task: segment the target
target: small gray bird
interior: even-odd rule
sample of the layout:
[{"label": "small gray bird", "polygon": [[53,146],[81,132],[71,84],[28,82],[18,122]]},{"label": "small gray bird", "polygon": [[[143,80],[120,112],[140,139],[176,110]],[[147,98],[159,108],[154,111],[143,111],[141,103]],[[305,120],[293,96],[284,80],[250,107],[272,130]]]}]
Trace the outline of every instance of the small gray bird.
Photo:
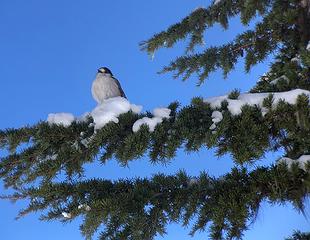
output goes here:
[{"label": "small gray bird", "polygon": [[103,103],[106,99],[120,96],[126,98],[126,96],[120,85],[119,81],[115,78],[113,76],[112,72],[106,67],[102,67],[98,69],[98,72],[94,81],[93,80],[92,89],[92,95],[95,100],[99,103]]}]

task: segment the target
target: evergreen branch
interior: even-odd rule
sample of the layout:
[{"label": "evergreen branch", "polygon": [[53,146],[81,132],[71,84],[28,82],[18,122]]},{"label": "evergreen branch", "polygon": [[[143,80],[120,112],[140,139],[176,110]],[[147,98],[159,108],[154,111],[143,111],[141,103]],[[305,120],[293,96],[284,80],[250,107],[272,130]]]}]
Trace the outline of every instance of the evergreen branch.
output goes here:
[{"label": "evergreen branch", "polygon": [[[151,161],[165,163],[174,157],[179,148],[183,148],[187,151],[196,151],[203,147],[211,148],[215,147],[219,156],[230,153],[237,164],[242,164],[260,159],[269,150],[275,151],[280,148],[284,148],[288,157],[297,158],[301,155],[310,153],[310,139],[306,136],[310,135],[310,120],[309,98],[305,95],[300,95],[297,99],[296,105],[281,101],[274,106],[272,94],[264,100],[263,106],[253,105],[244,105],[240,110],[240,114],[232,114],[227,101],[222,101],[221,107],[212,108],[209,103],[198,98],[194,99],[190,105],[179,109],[177,104],[170,104],[171,112],[170,117],[157,126],[154,132],[150,132],[147,126],[142,126],[139,131],[133,133],[132,126],[137,120],[146,115],[139,115],[129,112],[120,116],[118,124],[111,122],[102,128],[95,131],[91,117],[85,122],[73,122],[71,126],[65,127],[41,122],[32,127],[6,130],[1,133],[5,147],[12,149],[23,145],[23,150],[9,152],[0,159],[0,177],[5,181],[5,186],[19,188],[26,184],[34,182],[39,178],[44,182],[50,182],[63,169],[69,179],[83,175],[83,164],[98,159],[103,162],[115,157],[122,166],[127,165],[129,161],[148,153]],[[216,110],[224,117],[219,121],[215,120],[213,115]]]},{"label": "evergreen branch", "polygon": [[276,48],[276,43],[273,43],[270,35],[258,36],[253,31],[249,31],[237,37],[237,38],[234,42],[218,47],[211,47],[202,53],[198,54],[183,56],[176,59],[163,69],[160,73],[164,73],[174,71],[175,72],[174,78],[179,78],[182,74],[182,79],[185,80],[189,78],[193,73],[198,73],[199,80],[198,85],[201,85],[208,77],[210,73],[218,69],[222,69],[225,79],[228,73],[233,69],[239,58],[245,55],[246,59],[246,71],[249,71],[251,67],[261,61]]},{"label": "evergreen branch", "polygon": [[206,29],[212,27],[216,23],[220,23],[224,29],[228,28],[228,19],[241,13],[241,18],[244,25],[247,25],[253,17],[255,17],[257,11],[263,14],[268,10],[269,6],[272,1],[268,0],[258,1],[251,1],[227,0],[223,0],[216,4],[212,5],[206,9],[204,8],[198,8],[180,22],[171,26],[167,30],[155,35],[150,39],[141,43],[140,45],[142,50],[146,50],[148,53],[152,54],[161,47],[171,48],[178,41],[190,36],[190,41],[187,51],[193,50],[195,45],[203,43],[203,34]]},{"label": "evergreen branch", "polygon": [[303,233],[299,231],[295,231],[293,235],[290,237],[285,239],[288,240],[310,240],[310,232],[305,232]]},{"label": "evergreen branch", "polygon": [[[232,70],[240,57],[246,56],[245,70],[248,72],[252,66],[264,60],[270,54],[275,52],[279,47],[288,46],[292,49],[304,48],[304,39],[302,45],[299,45],[302,37],[299,33],[298,22],[299,8],[299,4],[280,1],[251,1],[242,1],[242,3],[236,3],[239,9],[243,14],[241,19],[248,19],[247,15],[254,16],[258,8],[264,13],[262,21],[256,24],[254,30],[248,30],[238,36],[230,43],[222,45],[218,47],[209,47],[202,53],[182,56],[173,61],[159,73],[163,73],[173,71],[175,79],[183,74],[183,80],[188,79],[193,73],[197,73],[199,77],[199,86],[208,77],[210,73],[220,68],[223,69],[225,78],[228,73]],[[205,29],[204,11],[209,11],[204,9],[199,9],[188,18],[192,20],[185,19],[180,23],[173,26],[166,31],[154,36],[151,40],[142,44],[143,48],[152,53],[158,48],[162,46],[172,47],[173,45],[180,37],[185,38],[188,31],[197,31],[194,29],[199,29],[199,33],[193,33],[192,40],[189,45],[189,49],[193,49],[194,45],[198,42],[203,42],[203,32]],[[223,4],[221,8],[231,1],[222,1],[211,8],[211,9],[220,7],[216,5]],[[192,24],[186,25],[187,21]],[[194,27],[196,23],[199,27]],[[215,19],[213,15],[211,19]],[[181,29],[185,31],[181,33]]]},{"label": "evergreen branch", "polygon": [[197,219],[191,231],[191,235],[200,230],[205,230],[206,226],[210,226],[211,235],[212,239],[239,239],[244,231],[248,228],[248,224],[254,221],[262,201],[267,200],[273,204],[291,202],[298,210],[303,211],[304,207],[303,202],[310,192],[310,163],[304,171],[295,165],[288,169],[286,165],[281,163],[267,168],[261,167],[251,172],[241,169],[234,168],[231,172],[217,179],[203,173],[197,178],[193,178],[182,172],[174,176],[156,175],[149,179],[118,180],[114,182],[106,180],[91,180],[74,183],[60,183],[54,184],[48,183],[37,188],[24,189],[8,198],[19,199],[31,199],[31,202],[27,208],[21,211],[20,216],[36,211],[48,211],[41,219],[45,220],[58,219],[64,221],[69,221],[80,215],[84,216],[84,222],[81,227],[83,235],[89,238],[97,231],[101,224],[105,225],[100,239],[152,239],[158,234],[164,235],[166,225],[170,222],[181,222],[187,226],[189,219]]},{"label": "evergreen branch", "polygon": [[288,46],[282,48],[276,56],[274,63],[272,63],[268,72],[264,74],[250,92],[254,93],[267,92],[283,91],[287,91],[298,88],[310,90],[310,77],[309,73],[310,61],[310,52],[305,49],[301,50],[298,54],[294,51]]},{"label": "evergreen branch", "polygon": [[[263,18],[258,20],[253,30],[244,31],[231,42],[220,46],[207,48],[203,53],[182,56],[164,68],[163,72],[176,71],[176,77],[183,75],[184,80],[198,72],[200,85],[215,69],[222,68],[225,76],[233,69],[239,58],[245,56],[245,68],[248,72],[252,66],[263,60],[271,53],[276,53],[277,60],[252,90],[252,94],[241,94],[236,89],[228,95],[211,100],[193,99],[191,104],[182,108],[176,103],[170,104],[171,114],[167,117],[163,117],[153,131],[150,125],[142,125],[137,131],[132,127],[143,117],[153,117],[150,113],[137,115],[130,111],[117,117],[118,123],[110,122],[101,128],[97,126],[95,119],[90,118],[84,121],[74,121],[69,127],[41,122],[33,126],[0,131],[0,149],[8,149],[0,159],[0,178],[4,180],[5,186],[15,188],[15,194],[0,197],[12,200],[31,199],[29,205],[19,213],[18,218],[36,211],[44,211],[41,220],[57,219],[66,222],[82,215],[84,220],[80,228],[83,235],[89,240],[103,224],[99,239],[152,239],[157,235],[164,235],[166,225],[171,222],[179,222],[186,226],[194,219],[191,235],[210,226],[210,238],[215,239],[240,239],[243,233],[255,219],[262,201],[267,200],[273,204],[290,202],[299,211],[303,212],[305,201],[310,192],[310,112],[309,103],[310,89],[310,0],[263,0],[259,1],[221,0],[206,9],[199,8],[181,21],[141,44],[141,48],[151,54],[162,47],[171,48],[177,41],[191,38],[185,52],[194,51],[195,45],[202,44],[205,30],[219,22],[226,29],[230,18],[239,15],[242,23],[246,25],[259,14]],[[142,178],[113,181],[96,179],[76,182],[74,178],[81,180],[84,164],[99,159],[103,162],[115,157],[122,166],[148,153],[151,161],[165,163],[174,157],[179,147],[189,151],[198,151],[201,147],[216,148],[218,156],[229,153],[237,165],[231,172],[217,179],[202,173],[198,178],[189,177],[184,171],[172,176],[156,175],[150,179]],[[268,167],[260,167],[250,172],[246,170],[245,165],[263,157],[267,151],[276,151],[284,148],[286,157]],[[67,176],[67,182],[56,183],[55,178],[62,170]],[[309,233],[295,232],[291,239],[309,239]]]},{"label": "evergreen branch", "polygon": [[[199,85],[203,83],[205,79],[207,79],[210,73],[218,69],[222,69],[225,77],[233,69],[239,58],[245,56],[245,68],[247,72],[251,69],[251,67],[262,61],[270,54],[276,51],[280,44],[286,46],[287,43],[291,44],[295,42],[300,42],[296,38],[298,34],[297,30],[287,27],[294,24],[294,22],[290,19],[284,19],[277,14],[272,12],[266,16],[262,22],[257,24],[254,30],[248,30],[239,35],[230,43],[217,47],[212,47],[208,48],[202,53],[191,55],[182,56],[171,62],[169,66],[164,67],[161,73],[169,72],[173,71],[177,73],[173,76],[176,78],[183,75],[183,80],[187,79],[194,73],[198,73],[199,79]],[[283,24],[285,24],[288,29],[284,29]]]}]

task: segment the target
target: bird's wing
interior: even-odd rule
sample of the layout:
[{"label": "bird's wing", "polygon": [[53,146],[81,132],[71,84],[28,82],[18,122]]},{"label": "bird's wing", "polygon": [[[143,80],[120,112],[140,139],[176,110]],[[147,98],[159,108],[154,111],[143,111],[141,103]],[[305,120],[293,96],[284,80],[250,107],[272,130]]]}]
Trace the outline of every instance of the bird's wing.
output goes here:
[{"label": "bird's wing", "polygon": [[120,83],[116,78],[112,77],[115,81],[118,86],[119,90],[121,94],[121,97],[123,97],[127,99],[127,98],[120,84]]}]

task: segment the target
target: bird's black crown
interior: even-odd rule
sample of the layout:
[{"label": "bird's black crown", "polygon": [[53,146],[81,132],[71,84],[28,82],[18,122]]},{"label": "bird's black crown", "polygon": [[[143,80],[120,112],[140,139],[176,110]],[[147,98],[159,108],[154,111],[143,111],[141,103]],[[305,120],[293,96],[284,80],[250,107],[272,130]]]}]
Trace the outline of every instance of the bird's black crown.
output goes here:
[{"label": "bird's black crown", "polygon": [[106,67],[101,67],[98,69],[98,73],[102,73],[109,74],[112,76],[113,75],[110,69]]}]

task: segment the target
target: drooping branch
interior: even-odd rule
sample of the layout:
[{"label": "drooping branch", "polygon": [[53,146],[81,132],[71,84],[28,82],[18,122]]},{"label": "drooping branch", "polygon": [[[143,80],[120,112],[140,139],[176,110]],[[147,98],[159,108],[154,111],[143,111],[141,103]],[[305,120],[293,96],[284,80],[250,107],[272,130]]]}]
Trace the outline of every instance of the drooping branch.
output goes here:
[{"label": "drooping branch", "polygon": [[152,239],[158,234],[164,235],[166,225],[171,222],[180,222],[187,226],[190,220],[195,219],[191,234],[204,229],[209,225],[212,239],[224,239],[240,238],[243,232],[256,217],[260,205],[263,200],[267,200],[272,203],[280,203],[291,202],[299,211],[303,211],[305,198],[309,196],[310,190],[310,163],[303,170],[296,165],[288,167],[283,163],[267,168],[259,168],[251,172],[235,168],[229,173],[217,179],[209,176],[205,172],[196,178],[190,177],[183,172],[174,176],[156,175],[151,179],[118,180],[114,182],[106,180],[91,180],[74,183],[62,183],[52,184],[48,183],[38,188],[25,189],[10,196],[11,200],[24,199],[31,199],[29,206],[20,213],[20,217],[31,212],[48,210],[40,219],[46,220],[57,219],[63,221],[70,221],[80,215],[84,216],[84,222],[80,228],[86,238],[90,238],[103,223],[104,227],[100,239]]},{"label": "drooping branch", "polygon": [[195,45],[203,43],[203,34],[206,29],[212,27],[216,23],[220,23],[224,28],[228,27],[228,19],[240,14],[243,24],[248,24],[253,17],[255,17],[257,11],[261,14],[267,13],[271,0],[255,1],[251,1],[251,3],[246,3],[245,1],[233,0],[223,0],[207,8],[198,8],[180,22],[171,26],[167,30],[157,34],[148,40],[141,43],[141,48],[149,53],[153,53],[161,47],[166,47],[168,48],[173,47],[176,42],[190,36],[190,42],[187,50],[193,50]]},{"label": "drooping branch", "polygon": [[169,66],[164,67],[161,73],[169,72],[173,71],[177,73],[173,76],[176,78],[182,76],[183,80],[187,79],[194,73],[198,73],[199,79],[198,85],[202,84],[206,78],[208,78],[209,74],[217,69],[222,69],[225,77],[233,69],[239,58],[245,56],[246,60],[246,70],[249,71],[251,66],[256,64],[264,59],[269,54],[276,49],[277,43],[272,41],[271,37],[271,33],[264,35],[260,35],[253,31],[248,31],[238,36],[232,43],[231,43],[218,47],[211,47],[202,53],[191,55],[182,56],[171,62]]},{"label": "drooping branch", "polygon": [[[227,20],[227,16],[233,15],[241,13],[241,18],[246,24],[255,15],[258,10],[263,17],[263,20],[257,23],[253,30],[246,31],[235,38],[232,42],[216,47],[209,47],[201,53],[182,56],[173,61],[160,72],[175,72],[175,77],[183,76],[183,81],[190,77],[193,73],[197,73],[199,77],[199,84],[203,83],[210,73],[218,69],[222,69],[225,76],[233,69],[238,59],[244,56],[246,61],[245,66],[246,71],[249,71],[252,66],[264,60],[269,54],[274,53],[279,49],[288,46],[298,52],[300,49],[304,49],[309,40],[308,36],[306,40],[299,34],[300,28],[298,22],[298,18],[301,7],[298,2],[284,1],[227,1],[223,0],[207,9],[199,9],[195,11],[188,17],[179,23],[170,27],[167,31],[158,34],[142,44],[142,49],[152,53],[160,47],[172,47],[176,41],[184,38],[188,35],[192,35],[189,47],[192,50],[195,45],[203,41],[203,33],[206,28],[211,26],[222,17]],[[235,6],[239,11],[233,11]],[[302,27],[307,28],[306,22]],[[209,22],[208,17],[214,20]],[[212,16],[214,14],[220,18]]]}]

